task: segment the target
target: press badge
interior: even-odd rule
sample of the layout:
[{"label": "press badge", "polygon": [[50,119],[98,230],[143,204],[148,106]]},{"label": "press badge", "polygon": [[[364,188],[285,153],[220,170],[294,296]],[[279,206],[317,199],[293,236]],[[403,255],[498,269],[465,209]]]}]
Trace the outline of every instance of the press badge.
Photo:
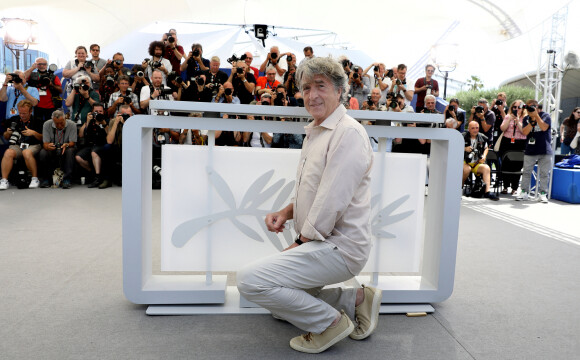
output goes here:
[{"label": "press badge", "polygon": [[20,149],[24,150],[29,148],[29,144],[27,143],[21,143],[20,145]]},{"label": "press badge", "polygon": [[46,90],[39,90],[39,96],[46,96],[47,94]]},{"label": "press badge", "polygon": [[165,140],[165,135],[161,134],[159,134],[157,138],[158,142],[164,142]]},{"label": "press badge", "polygon": [[17,109],[15,108],[11,108],[10,111],[11,116],[13,116],[17,115]]}]

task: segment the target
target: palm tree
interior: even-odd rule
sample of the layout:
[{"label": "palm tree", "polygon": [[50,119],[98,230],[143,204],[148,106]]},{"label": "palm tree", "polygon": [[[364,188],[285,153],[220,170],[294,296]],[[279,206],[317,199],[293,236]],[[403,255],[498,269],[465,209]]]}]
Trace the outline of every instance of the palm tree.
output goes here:
[{"label": "palm tree", "polygon": [[474,91],[476,91],[480,89],[484,86],[479,77],[475,75],[471,75],[470,79],[467,80],[467,85],[469,86],[469,90]]}]

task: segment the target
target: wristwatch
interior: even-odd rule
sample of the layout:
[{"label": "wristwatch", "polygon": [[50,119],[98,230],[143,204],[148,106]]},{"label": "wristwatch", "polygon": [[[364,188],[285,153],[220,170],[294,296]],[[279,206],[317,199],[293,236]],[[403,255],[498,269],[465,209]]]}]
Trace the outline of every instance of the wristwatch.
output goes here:
[{"label": "wristwatch", "polygon": [[301,235],[299,233],[295,241],[296,244],[301,245],[303,244],[303,241],[300,240]]}]

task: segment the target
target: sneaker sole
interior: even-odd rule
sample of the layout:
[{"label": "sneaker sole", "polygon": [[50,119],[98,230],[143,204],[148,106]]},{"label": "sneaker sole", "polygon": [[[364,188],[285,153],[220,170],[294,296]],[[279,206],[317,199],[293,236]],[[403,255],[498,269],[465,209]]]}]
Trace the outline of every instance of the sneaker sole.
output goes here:
[{"label": "sneaker sole", "polygon": [[354,325],[349,319],[349,326],[341,333],[334,338],[321,348],[316,349],[304,348],[300,346],[294,345],[291,341],[289,346],[295,350],[306,353],[310,353],[314,354],[322,352],[329,348],[338,342],[349,336],[349,335],[354,329]]},{"label": "sneaker sole", "polygon": [[362,340],[366,338],[371,335],[378,325],[378,321],[382,299],[382,290],[378,289],[374,289],[376,290],[373,298],[371,320],[371,325],[366,333],[360,335],[351,333],[349,337],[355,340]]}]

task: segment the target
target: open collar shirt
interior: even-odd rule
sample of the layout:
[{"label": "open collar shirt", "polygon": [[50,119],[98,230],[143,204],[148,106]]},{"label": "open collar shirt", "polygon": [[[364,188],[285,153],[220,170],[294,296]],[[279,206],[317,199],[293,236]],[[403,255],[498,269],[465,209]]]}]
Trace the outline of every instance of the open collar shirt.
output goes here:
[{"label": "open collar shirt", "polygon": [[306,135],[297,172],[296,191],[293,201],[294,209],[295,230],[305,237],[313,240],[326,241],[336,246],[341,253],[351,273],[356,276],[362,269],[367,261],[371,243],[371,229],[370,224],[371,202],[370,174],[373,160],[373,155],[366,131],[359,123],[347,114],[344,106],[340,104],[330,116],[317,126],[313,122],[305,127]]}]

